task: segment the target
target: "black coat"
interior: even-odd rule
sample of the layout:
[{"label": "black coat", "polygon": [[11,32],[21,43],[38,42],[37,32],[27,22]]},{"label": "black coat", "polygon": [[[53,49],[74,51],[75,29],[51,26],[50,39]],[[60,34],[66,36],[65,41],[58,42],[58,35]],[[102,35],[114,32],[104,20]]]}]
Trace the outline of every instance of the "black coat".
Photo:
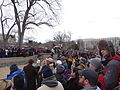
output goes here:
[{"label": "black coat", "polygon": [[24,71],[26,76],[27,84],[27,90],[36,90],[36,84],[37,72],[35,67],[29,64],[23,68]]}]

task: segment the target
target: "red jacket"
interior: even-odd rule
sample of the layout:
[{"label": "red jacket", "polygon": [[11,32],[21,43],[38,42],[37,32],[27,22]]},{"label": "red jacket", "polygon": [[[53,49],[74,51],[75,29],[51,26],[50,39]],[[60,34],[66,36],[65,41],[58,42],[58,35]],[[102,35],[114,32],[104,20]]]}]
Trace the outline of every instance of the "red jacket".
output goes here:
[{"label": "red jacket", "polygon": [[120,80],[119,81],[120,75],[120,56],[116,56],[112,57],[112,58],[107,64],[104,69],[104,75],[99,75],[98,81],[101,83],[101,90],[111,90],[115,88],[118,84]]}]

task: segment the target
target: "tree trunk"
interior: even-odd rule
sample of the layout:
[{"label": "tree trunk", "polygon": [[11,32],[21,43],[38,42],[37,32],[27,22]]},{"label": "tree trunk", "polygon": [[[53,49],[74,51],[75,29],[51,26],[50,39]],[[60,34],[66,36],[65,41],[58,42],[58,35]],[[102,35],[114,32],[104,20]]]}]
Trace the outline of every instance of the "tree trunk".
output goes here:
[{"label": "tree trunk", "polygon": [[19,34],[18,43],[18,47],[21,49],[22,48],[23,40],[24,35],[23,34]]},{"label": "tree trunk", "polygon": [[8,40],[3,40],[3,42],[4,48],[8,48]]}]

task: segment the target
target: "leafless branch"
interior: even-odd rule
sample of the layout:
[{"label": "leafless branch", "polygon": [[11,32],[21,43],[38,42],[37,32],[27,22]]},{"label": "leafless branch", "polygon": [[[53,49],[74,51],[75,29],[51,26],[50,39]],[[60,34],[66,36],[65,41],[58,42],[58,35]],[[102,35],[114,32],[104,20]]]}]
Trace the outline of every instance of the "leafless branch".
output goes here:
[{"label": "leafless branch", "polygon": [[3,0],[0,6],[1,7],[2,6],[6,7],[7,6],[12,4],[10,3],[4,4],[4,1],[6,0]]},{"label": "leafless branch", "polygon": [[3,20],[2,22],[3,15],[2,6],[0,6],[1,15],[0,22],[1,20],[1,25],[2,31],[3,39],[5,39],[4,29]]},{"label": "leafless branch", "polygon": [[45,22],[41,22],[37,24],[40,25],[44,24],[48,26],[52,27],[54,26],[49,23]]},{"label": "leafless branch", "polygon": [[56,0],[55,0],[57,4],[59,7],[60,9],[61,5],[57,0]]},{"label": "leafless branch", "polygon": [[25,12],[25,10],[20,10],[18,13],[18,14],[22,12]]},{"label": "leafless branch", "polygon": [[0,6],[1,8],[3,6],[4,2],[4,0],[3,0]]},{"label": "leafless branch", "polygon": [[28,9],[28,0],[26,0],[27,6]]},{"label": "leafless branch", "polygon": [[[4,41],[8,40],[9,36],[10,33],[12,29],[15,25],[15,22],[8,30],[7,34],[5,35],[4,31],[5,29],[5,25],[7,25],[9,27],[8,22],[7,24],[8,20],[12,20],[12,18],[7,18],[3,19],[3,12],[2,7],[4,6],[3,3],[4,5],[4,0],[3,1],[1,5],[0,4],[1,17],[0,19],[1,23],[2,30],[3,40],[6,40]],[[5,6],[8,5],[7,3]],[[5,23],[4,24],[4,22],[5,22]]]},{"label": "leafless branch", "polygon": [[7,35],[6,33],[6,39],[8,39],[11,31],[13,27],[14,27],[16,23],[14,21],[13,25],[9,28]]},{"label": "leafless branch", "polygon": [[70,41],[71,40],[71,36],[70,36],[68,32],[68,34],[64,32],[62,33],[61,31],[57,31],[59,32],[55,33],[53,38],[56,42],[61,43],[65,42],[66,41]]},{"label": "leafless branch", "polygon": [[33,17],[39,13],[33,13],[35,14],[29,13],[27,13]]},{"label": "leafless branch", "polygon": [[5,18],[5,19],[1,21],[3,22],[9,20],[7,19],[12,20],[12,18],[11,18]]},{"label": "leafless branch", "polygon": [[55,17],[57,16],[53,10],[51,4],[46,0],[41,0],[44,1],[49,7],[49,8]]},{"label": "leafless branch", "polygon": [[38,4],[44,11],[47,16],[47,13],[45,9],[44,8],[40,3],[36,2],[36,4]]},{"label": "leafless branch", "polygon": [[38,26],[42,25],[43,24],[47,25],[48,26],[52,27],[54,26],[46,22],[41,22],[37,23],[31,22],[29,22],[25,25],[32,24]]},{"label": "leafless branch", "polygon": [[15,4],[15,0],[11,0],[13,4],[14,8],[15,15],[15,19],[18,26],[19,34],[21,29],[20,24],[20,19],[18,15],[18,11],[16,5]]}]

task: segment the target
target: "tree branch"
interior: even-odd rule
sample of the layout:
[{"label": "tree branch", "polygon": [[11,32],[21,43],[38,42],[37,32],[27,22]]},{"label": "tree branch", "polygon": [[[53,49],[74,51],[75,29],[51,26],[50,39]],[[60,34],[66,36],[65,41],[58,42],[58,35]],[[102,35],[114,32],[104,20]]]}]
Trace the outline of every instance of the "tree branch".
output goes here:
[{"label": "tree branch", "polygon": [[7,19],[13,20],[10,18],[4,18],[6,19],[2,20],[2,22],[9,20]]},{"label": "tree branch", "polygon": [[28,0],[26,0],[27,6],[28,9]]},{"label": "tree branch", "polygon": [[6,39],[8,39],[10,34],[10,32],[12,29],[16,24],[14,21],[13,25],[9,28],[7,35],[6,33]]},{"label": "tree branch", "polygon": [[49,7],[49,8],[55,17],[57,16],[53,10],[52,11],[52,6],[50,4],[47,0],[41,0],[44,1]]},{"label": "tree branch", "polygon": [[56,0],[55,0],[57,4],[59,7],[60,9],[61,5],[57,0]]},{"label": "tree branch", "polygon": [[26,26],[26,22],[28,18],[28,15],[30,10],[33,5],[34,0],[31,0],[30,3],[30,4],[27,9],[25,13],[25,14],[22,26],[22,34],[24,34]]},{"label": "tree branch", "polygon": [[2,19],[3,17],[2,5],[0,6],[1,16],[1,20],[0,18],[2,30],[3,40],[5,40],[4,27]]},{"label": "tree branch", "polygon": [[14,6],[15,18],[18,28],[19,33],[21,32],[20,21],[20,17],[19,19],[17,8],[15,4],[15,0],[11,0]]},{"label": "tree branch", "polygon": [[36,4],[38,4],[44,11],[47,16],[47,13],[44,8],[41,4],[36,2]]},{"label": "tree branch", "polygon": [[38,26],[42,25],[43,24],[47,25],[48,26],[52,27],[54,26],[46,22],[41,22],[37,23],[33,22],[29,22],[25,24],[27,25],[32,24]]}]

